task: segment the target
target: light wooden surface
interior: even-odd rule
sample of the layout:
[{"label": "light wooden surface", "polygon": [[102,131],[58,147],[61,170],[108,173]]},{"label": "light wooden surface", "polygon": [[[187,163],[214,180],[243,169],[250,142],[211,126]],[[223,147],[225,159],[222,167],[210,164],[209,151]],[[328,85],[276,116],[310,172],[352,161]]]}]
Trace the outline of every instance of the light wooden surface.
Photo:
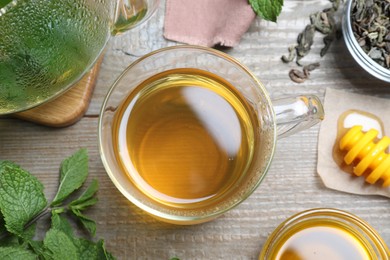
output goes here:
[{"label": "light wooden surface", "polygon": [[[103,61],[91,104],[87,112],[79,122],[67,128],[55,129],[36,125],[16,119],[0,119],[0,159],[13,160],[36,175],[46,186],[45,192],[49,198],[54,195],[58,178],[58,168],[61,160],[81,147],[88,147],[90,158],[90,179],[98,178],[101,186],[98,194],[100,202],[87,213],[98,221],[97,236],[105,239],[108,249],[119,259],[167,259],[176,256],[182,259],[256,259],[268,235],[286,218],[300,211],[316,207],[332,207],[348,211],[357,215],[369,222],[380,234],[386,242],[390,244],[390,201],[386,198],[375,196],[361,196],[342,193],[325,188],[316,172],[318,126],[278,141],[273,163],[264,181],[251,197],[234,209],[212,222],[194,226],[177,226],[162,223],[145,214],[125,199],[114,186],[106,174],[99,156],[97,137],[97,128],[99,109],[110,86],[128,64],[136,59],[137,55],[162,47],[177,44],[165,40],[162,35],[165,2],[163,0],[157,14],[146,25],[136,29],[124,36],[110,41]],[[359,68],[349,54],[342,39],[336,42],[325,57],[320,58],[319,53],[322,46],[322,40],[317,38],[307,61],[320,61],[322,66],[311,74],[311,78],[302,84],[295,84],[288,78],[288,72],[293,65],[282,64],[280,55],[287,53],[287,47],[296,42],[296,37],[309,21],[310,14],[329,6],[329,1],[311,0],[285,0],[283,11],[277,24],[258,19],[254,22],[237,47],[223,50],[248,66],[264,83],[272,98],[305,93],[315,94],[323,98],[327,87],[390,98],[390,86],[373,78]]]}]

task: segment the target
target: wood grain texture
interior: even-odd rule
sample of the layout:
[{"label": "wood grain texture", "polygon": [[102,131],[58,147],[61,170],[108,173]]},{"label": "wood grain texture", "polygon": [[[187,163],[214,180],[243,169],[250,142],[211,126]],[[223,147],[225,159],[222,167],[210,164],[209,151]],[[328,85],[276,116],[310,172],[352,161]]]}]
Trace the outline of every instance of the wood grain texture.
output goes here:
[{"label": "wood grain texture", "polygon": [[[97,237],[105,239],[108,249],[119,259],[169,259],[176,256],[182,259],[257,259],[260,251],[269,234],[284,220],[290,216],[303,210],[320,207],[333,207],[353,213],[370,223],[380,234],[386,243],[390,244],[390,200],[377,196],[362,196],[343,193],[327,189],[322,183],[316,171],[317,153],[318,126],[278,141],[272,165],[267,175],[259,187],[248,199],[232,210],[212,222],[193,226],[177,226],[162,223],[147,215],[125,199],[110,181],[100,160],[97,137],[98,114],[105,95],[114,81],[129,64],[137,58],[142,52],[176,44],[165,40],[162,35],[165,1],[161,1],[160,11],[147,24],[117,39],[111,39],[100,71],[89,109],[79,122],[66,128],[55,129],[33,124],[16,119],[0,119],[0,160],[13,160],[29,170],[45,184],[47,197],[52,198],[56,190],[58,178],[58,168],[61,160],[81,147],[87,147],[90,155],[90,174],[88,182],[95,178],[100,181],[99,203],[86,214],[97,220]],[[309,56],[304,59],[308,62],[319,61],[322,66],[317,70],[313,71],[309,80],[302,84],[294,84],[288,77],[288,72],[295,64],[283,64],[280,60],[280,56],[287,53],[288,46],[295,43],[297,35],[309,21],[309,15],[329,5],[329,1],[313,0],[285,0],[282,14],[276,24],[257,19],[252,25],[238,46],[223,50],[245,64],[263,82],[272,98],[306,93],[315,94],[323,99],[327,87],[390,98],[390,86],[373,78],[361,69],[350,56],[342,39],[338,40],[323,58],[319,58],[319,52],[323,45],[321,38],[317,38]],[[41,221],[38,227],[47,227],[47,222]]]}]

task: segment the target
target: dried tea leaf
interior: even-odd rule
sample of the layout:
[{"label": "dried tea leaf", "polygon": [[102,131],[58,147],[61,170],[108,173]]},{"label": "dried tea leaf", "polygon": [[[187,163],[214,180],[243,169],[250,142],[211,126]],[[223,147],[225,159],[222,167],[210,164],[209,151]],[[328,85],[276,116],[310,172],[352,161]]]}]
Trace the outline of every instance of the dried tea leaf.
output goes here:
[{"label": "dried tea leaf", "polygon": [[325,45],[321,50],[320,55],[322,57],[326,54],[328,50],[331,45],[332,42],[334,41],[335,35],[333,32],[332,34],[328,34],[328,35],[324,37],[323,41]]},{"label": "dried tea leaf", "polygon": [[299,56],[302,57],[306,56],[309,52],[313,43],[314,36],[315,32],[315,26],[310,24],[311,25],[307,25],[303,31],[298,35],[298,41],[297,39],[298,45],[296,48],[298,57]]},{"label": "dried tea leaf", "polygon": [[340,5],[340,2],[343,0],[339,1],[341,0],[330,0],[330,2],[334,3],[332,4],[332,8],[335,10],[339,10],[338,9]]},{"label": "dried tea leaf", "polygon": [[285,55],[281,56],[283,57],[281,58],[284,63],[288,63],[293,61],[295,59],[296,55],[296,49],[295,51],[296,45],[293,45],[288,48],[289,53],[288,57]]},{"label": "dried tea leaf", "polygon": [[291,69],[289,73],[289,76],[291,80],[297,83],[302,83],[308,78],[307,75],[305,75],[302,71],[295,69]]},{"label": "dried tea leaf", "polygon": [[310,18],[311,24],[315,26],[316,30],[324,34],[327,34],[331,32],[333,28],[332,27],[332,20],[331,22],[328,16],[328,14],[329,13],[321,11],[323,12],[318,12],[316,13],[311,15]]},{"label": "dried tea leaf", "polygon": [[363,51],[372,59],[382,66],[386,68],[390,69],[389,63],[387,58],[390,54],[390,46],[387,44],[390,39],[390,4],[389,0],[354,0],[352,3],[351,16],[352,24],[352,28],[355,37]]},{"label": "dried tea leaf", "polygon": [[[320,53],[321,57],[325,55],[334,39],[338,39],[342,36],[340,23],[336,23],[335,15],[341,4],[345,0],[329,0],[332,4],[332,8],[328,8],[310,15],[310,24],[306,25],[305,29],[298,35],[297,40],[298,45],[295,46],[295,52],[289,47],[289,56],[283,55],[281,58],[283,62],[288,63],[295,59],[298,66],[303,66],[303,72],[299,70],[295,69],[290,70],[289,76],[294,82],[301,83],[307,79],[311,71],[318,67],[319,63],[310,64],[306,66],[303,65],[301,60],[309,53],[314,40],[315,32],[317,31],[324,35],[323,40],[325,44]],[[354,25],[358,30],[363,31],[358,23]],[[365,44],[365,38],[361,38],[361,45]]]},{"label": "dried tea leaf", "polygon": [[321,65],[317,62],[318,63],[312,63],[303,67],[303,70],[305,74],[309,75],[311,71],[315,70],[316,69]]},{"label": "dried tea leaf", "polygon": [[373,50],[372,48],[368,54],[369,57],[375,60],[377,59],[381,59],[382,57],[382,52],[381,50],[377,48],[373,48]]}]

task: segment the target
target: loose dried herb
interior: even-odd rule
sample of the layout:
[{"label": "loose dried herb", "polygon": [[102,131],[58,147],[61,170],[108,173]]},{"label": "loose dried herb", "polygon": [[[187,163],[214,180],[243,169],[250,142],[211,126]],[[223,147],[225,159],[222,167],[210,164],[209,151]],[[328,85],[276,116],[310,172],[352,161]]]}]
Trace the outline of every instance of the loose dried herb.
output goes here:
[{"label": "loose dried herb", "polygon": [[289,71],[289,76],[293,82],[301,83],[308,79],[310,72],[319,67],[319,63],[310,64],[305,66],[301,60],[307,55],[308,55],[311,49],[316,31],[324,35],[323,41],[325,46],[321,50],[320,55],[321,57],[325,55],[334,40],[340,35],[340,25],[336,23],[335,16],[343,0],[330,0],[332,7],[323,10],[310,15],[310,22],[298,36],[296,45],[293,45],[288,48],[289,52],[289,56],[283,55],[281,59],[283,62],[288,63],[295,60],[298,66],[302,66],[304,70],[293,69]]},{"label": "loose dried herb", "polygon": [[369,57],[382,66],[390,70],[390,0],[356,0],[352,2],[351,13],[351,24],[354,36],[362,49]]},{"label": "loose dried herb", "polygon": [[296,49],[297,57],[297,64],[300,65],[299,61],[310,52],[311,46],[312,46],[316,27],[313,25],[307,25],[303,31],[299,34],[297,40],[298,44],[295,49]]},{"label": "loose dried herb", "polygon": [[320,66],[320,64],[318,63],[313,63],[303,67],[302,71],[301,71],[297,69],[291,69],[289,73],[289,77],[292,78],[290,79],[297,83],[302,83],[307,79],[309,78],[310,74],[310,72],[314,70]]}]

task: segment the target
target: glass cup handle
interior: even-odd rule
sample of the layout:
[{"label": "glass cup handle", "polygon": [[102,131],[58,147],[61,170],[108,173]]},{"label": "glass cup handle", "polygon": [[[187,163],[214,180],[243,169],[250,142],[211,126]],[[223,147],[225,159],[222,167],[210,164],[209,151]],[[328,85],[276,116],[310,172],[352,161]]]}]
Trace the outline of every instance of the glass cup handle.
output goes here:
[{"label": "glass cup handle", "polygon": [[320,122],[324,117],[324,110],[322,104],[320,100],[317,96],[313,95],[305,95],[303,96],[291,97],[272,100],[272,103],[274,108],[276,125],[277,127],[277,135],[279,138],[288,136],[305,129],[309,128],[314,125]]}]

